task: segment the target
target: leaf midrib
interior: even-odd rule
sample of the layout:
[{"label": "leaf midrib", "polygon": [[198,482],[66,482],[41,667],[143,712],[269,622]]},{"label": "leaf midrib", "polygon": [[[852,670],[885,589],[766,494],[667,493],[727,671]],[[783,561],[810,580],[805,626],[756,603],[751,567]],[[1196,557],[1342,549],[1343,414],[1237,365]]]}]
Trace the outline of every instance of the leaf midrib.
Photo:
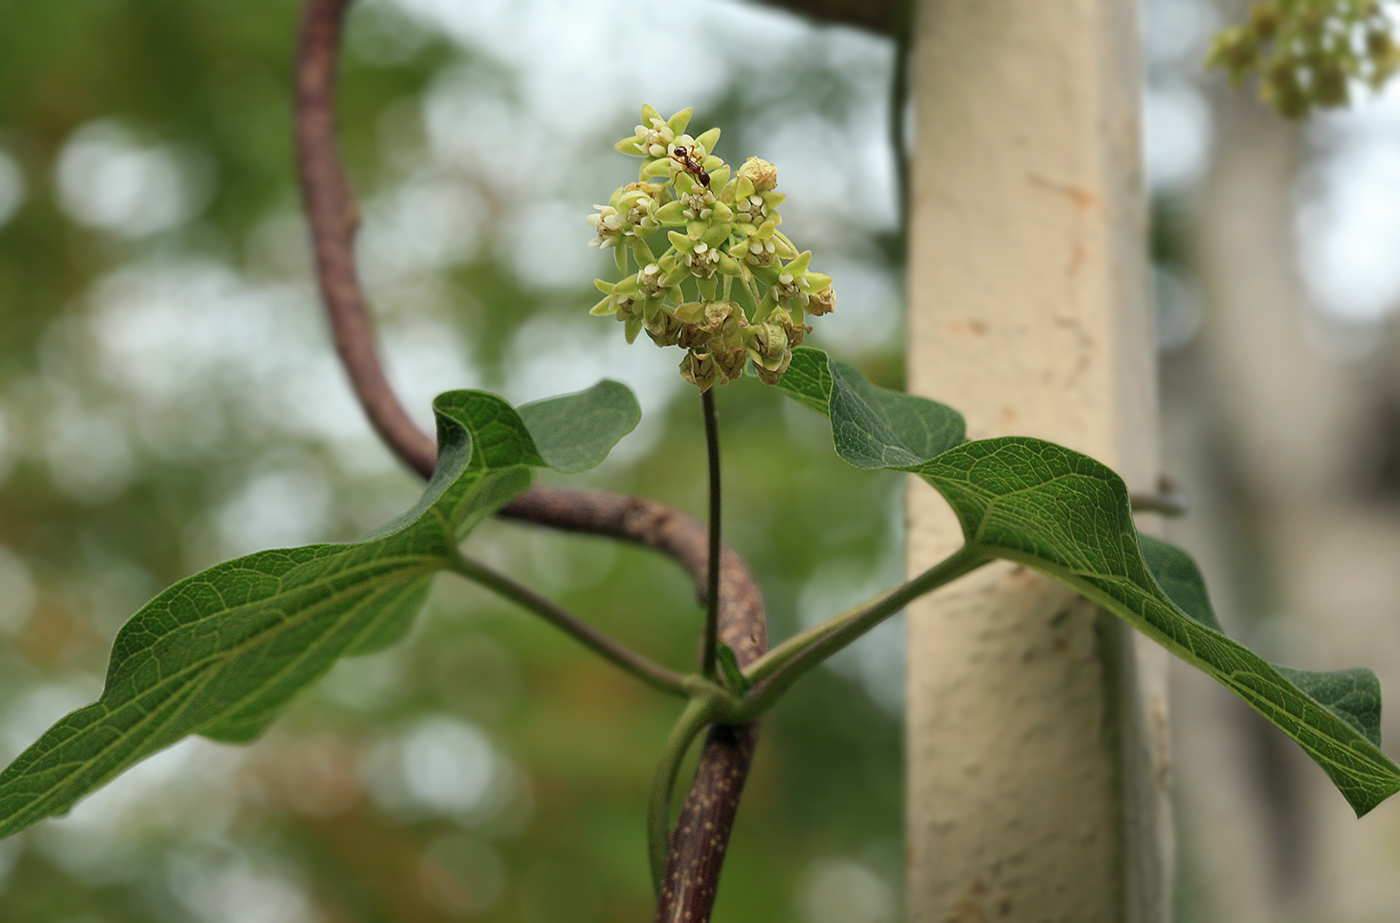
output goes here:
[{"label": "leaf midrib", "polygon": [[[1386,760],[1384,753],[1348,723],[1294,684],[1288,682],[1284,688],[1293,690],[1293,695],[1312,703],[1317,709],[1354,733],[1354,742],[1343,741],[1299,715],[1287,710],[1279,701],[1260,695],[1249,687],[1234,681],[1237,675],[1257,676],[1270,687],[1278,687],[1265,674],[1247,670],[1223,671],[1202,658],[1195,648],[1176,641],[1150,621],[1145,613],[1137,612],[1142,624],[1133,625],[1181,659],[1205,672],[1251,703],[1259,711],[1284,715],[1339,751],[1351,753],[1359,763],[1359,767],[1348,767],[1314,745],[1306,748],[1314,759],[1335,766],[1361,786],[1367,778],[1380,781],[1394,778],[1390,772],[1377,772],[1375,767],[1386,768],[1386,763],[1376,760],[1377,755]],[[1086,576],[1066,569],[1046,560],[1013,548],[987,544],[980,544],[989,554],[1040,571],[1075,590],[1098,605],[1130,609],[1125,602],[1089,581],[1089,577],[1118,582],[1134,589],[1143,600],[1176,610],[1189,631],[1214,635],[1270,666],[1264,659],[1226,636],[1203,625],[1181,612],[1168,600],[1157,598],[1141,590],[1127,578],[1094,574]],[[1373,791],[1384,792],[1388,786],[1381,784],[1369,786]]]},{"label": "leaf midrib", "polygon": [[[270,635],[321,615],[324,609],[343,597],[331,594],[263,630],[247,636],[239,644],[203,658],[141,690],[120,704],[107,706],[101,697],[89,707],[102,706],[106,709],[104,719],[111,719],[135,708],[154,695],[162,705],[141,711],[142,717],[103,747],[97,757],[57,762],[54,767],[77,767],[76,772],[100,760],[101,754],[110,753],[148,728],[149,720],[161,717],[167,704],[175,709],[160,725],[167,725],[180,715],[196,696],[202,685],[195,674],[207,673],[211,662],[231,660],[250,650]],[[439,568],[425,564],[439,559],[424,557],[425,566],[401,568],[389,578],[386,585],[376,587],[344,612],[347,617],[359,611],[370,600],[402,591],[407,583],[435,572]],[[65,748],[103,729],[106,722],[94,721],[58,745]],[[74,780],[71,775],[64,775],[58,783],[38,793],[33,803],[37,808]],[[208,615],[187,624],[196,625],[208,618],[230,615],[243,608],[254,608],[256,604],[246,604]],[[256,689],[230,703],[219,717],[224,718],[257,693]],[[285,591],[260,602],[267,606],[295,591]],[[145,733],[145,740],[158,739],[163,727],[159,726]],[[287,671],[284,667],[257,688],[262,689]],[[306,653],[290,660],[288,667],[301,663]],[[140,753],[141,745],[129,745],[129,752]],[[104,774],[97,779],[99,784],[112,774]],[[372,619],[366,626],[365,632],[376,624]],[[197,726],[185,733],[199,733]],[[84,779],[83,785],[95,787]],[[12,820],[29,812],[20,812]]]}]

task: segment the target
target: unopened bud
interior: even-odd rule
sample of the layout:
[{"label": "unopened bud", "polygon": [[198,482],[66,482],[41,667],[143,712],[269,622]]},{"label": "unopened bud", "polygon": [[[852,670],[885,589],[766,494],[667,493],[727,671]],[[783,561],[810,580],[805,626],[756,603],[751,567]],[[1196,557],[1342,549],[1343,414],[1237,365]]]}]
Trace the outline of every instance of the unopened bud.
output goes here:
[{"label": "unopened bud", "polygon": [[713,357],[710,353],[698,353],[690,350],[680,364],[680,373],[683,379],[697,386],[702,393],[709,390],[721,377],[721,372]]},{"label": "unopened bud", "polygon": [[773,163],[751,156],[739,170],[737,175],[749,179],[756,192],[765,192],[774,189],[777,184],[777,170]]}]

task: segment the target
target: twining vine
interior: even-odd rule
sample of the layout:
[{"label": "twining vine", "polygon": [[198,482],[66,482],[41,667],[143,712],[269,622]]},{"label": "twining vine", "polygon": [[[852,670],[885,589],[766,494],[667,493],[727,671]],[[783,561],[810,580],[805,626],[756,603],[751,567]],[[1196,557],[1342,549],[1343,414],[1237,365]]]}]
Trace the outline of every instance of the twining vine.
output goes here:
[{"label": "twining vine", "polygon": [[[425,479],[432,475],[436,457],[434,441],[414,424],[389,383],[377,354],[372,327],[353,252],[359,211],[340,159],[336,135],[336,81],[343,21],[352,0],[306,0],[297,52],[295,102],[298,171],[315,254],[316,275],[339,356],[362,406],[380,438],[405,464]],[[732,649],[741,668],[757,660],[767,650],[767,627],[761,594],[746,564],[729,546],[722,546],[715,580],[711,581],[709,528],[687,514],[652,499],[536,484],[499,511],[501,517],[555,529],[599,535],[650,547],[674,559],[691,575],[699,600],[715,613],[718,637]],[[737,727],[712,726],[700,752],[699,764],[674,831],[656,920],[708,920],[724,855],[756,744],[758,723],[753,720]]]}]

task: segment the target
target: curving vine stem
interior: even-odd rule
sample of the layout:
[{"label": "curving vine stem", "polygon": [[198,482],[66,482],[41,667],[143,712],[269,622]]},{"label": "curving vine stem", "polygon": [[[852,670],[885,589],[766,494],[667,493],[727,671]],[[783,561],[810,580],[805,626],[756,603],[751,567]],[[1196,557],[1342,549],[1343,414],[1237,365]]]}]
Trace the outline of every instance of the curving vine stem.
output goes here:
[{"label": "curving vine stem", "polygon": [[[356,267],[353,245],[359,211],[339,158],[335,129],[335,83],[343,18],[351,0],[306,0],[296,66],[295,111],[299,176],[314,248],[317,279],[341,360],[370,422],[387,446],[424,479],[431,474],[437,453],[433,440],[413,423],[389,383],[377,354],[372,325]],[[711,727],[671,841],[670,857],[656,921],[709,921],[725,850],[753,754],[757,722],[735,727]],[[675,559],[691,576],[703,605],[707,591],[708,533],[705,525],[687,514],[650,499],[537,485],[500,510],[501,517],[551,528],[605,536],[650,547]],[[748,664],[767,650],[766,621],[760,592],[744,562],[727,546],[722,548],[719,591],[719,637],[734,648],[740,665]]]}]

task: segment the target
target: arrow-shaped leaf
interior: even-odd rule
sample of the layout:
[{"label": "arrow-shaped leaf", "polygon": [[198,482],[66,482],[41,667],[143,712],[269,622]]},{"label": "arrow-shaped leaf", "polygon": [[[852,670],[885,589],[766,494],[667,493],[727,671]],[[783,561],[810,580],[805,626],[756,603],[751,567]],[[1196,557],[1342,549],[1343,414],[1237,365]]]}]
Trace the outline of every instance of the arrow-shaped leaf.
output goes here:
[{"label": "arrow-shaped leaf", "polygon": [[476,391],[448,392],[434,401],[440,455],[434,474],[417,506],[363,541],[257,552],[216,566],[172,585],[135,614],[117,634],[102,697],[60,720],[0,774],[0,836],[8,836],[44,818],[65,812],[79,799],[141,759],[193,733],[229,741],[247,741],[261,732],[295,693],[327,672],[338,658],[377,650],[403,637],[422,604],[433,575],[454,559],[456,546],[474,526],[528,486],[531,466],[577,471],[599,463],[615,443],[634,427],[641,414],[629,389],[606,380],[589,390],[514,409],[498,396]]},{"label": "arrow-shaped leaf", "polygon": [[[884,467],[918,474],[945,497],[958,516],[967,542],[991,554],[1038,570],[1071,586],[1161,643],[1172,653],[1209,673],[1297,741],[1321,766],[1360,816],[1400,789],[1400,769],[1379,748],[1380,688],[1374,673],[1363,669],[1315,673],[1274,666],[1220,632],[1197,568],[1183,550],[1139,534],[1133,522],[1127,488],[1113,471],[1091,458],[1052,443],[1025,437],[1006,437],[959,444],[931,438],[928,433],[951,434],[946,407],[914,398],[872,398],[873,385],[854,383],[860,373],[830,361],[818,350],[799,348],[779,386],[802,403],[829,415],[836,452],[851,464],[865,468]],[[894,460],[917,445],[925,454],[912,461]],[[927,416],[921,426],[909,417]]]}]

